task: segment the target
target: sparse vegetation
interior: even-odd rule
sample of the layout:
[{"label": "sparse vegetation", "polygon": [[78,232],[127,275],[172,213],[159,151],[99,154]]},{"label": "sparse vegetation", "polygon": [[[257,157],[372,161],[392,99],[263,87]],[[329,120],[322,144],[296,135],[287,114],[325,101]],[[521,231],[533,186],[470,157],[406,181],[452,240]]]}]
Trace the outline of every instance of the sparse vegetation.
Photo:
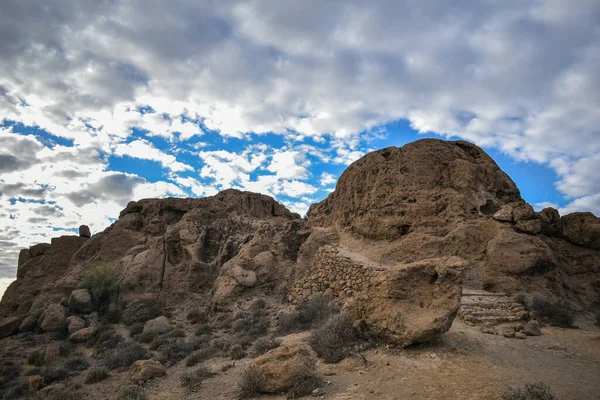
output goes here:
[{"label": "sparse vegetation", "polygon": [[263,337],[256,340],[250,348],[249,353],[252,357],[257,357],[271,350],[280,346],[281,342],[280,340],[270,337]]},{"label": "sparse vegetation", "polygon": [[135,361],[150,358],[149,352],[143,347],[137,343],[132,341],[124,341],[126,342],[119,343],[115,349],[110,354],[106,361],[106,365],[110,370],[121,369],[125,369],[131,366]]},{"label": "sparse vegetation", "polygon": [[85,382],[89,384],[92,383],[96,383],[104,380],[110,377],[111,376],[110,372],[107,368],[101,367],[94,367],[88,371]]},{"label": "sparse vegetation", "polygon": [[204,323],[199,323],[196,329],[195,334],[197,336],[207,335],[211,335],[212,334],[212,330],[210,326]]},{"label": "sparse vegetation", "polygon": [[573,317],[567,306],[562,303],[549,301],[550,300],[535,297],[532,304],[532,309],[541,320],[550,324],[551,325],[566,328],[573,327]]},{"label": "sparse vegetation", "polygon": [[327,363],[337,363],[346,357],[351,351],[353,346],[359,342],[353,330],[351,317],[345,313],[332,316],[322,325],[318,328],[314,330],[309,338],[308,342],[316,353],[320,357]]},{"label": "sparse vegetation", "polygon": [[94,300],[101,305],[106,306],[116,291],[118,287],[119,271],[115,265],[107,262],[91,265],[85,272],[79,285],[80,288],[87,288],[90,292]]},{"label": "sparse vegetation", "polygon": [[184,373],[181,377],[181,385],[191,391],[194,391],[202,381],[206,379],[215,375],[214,373],[204,366],[200,366],[190,371]]},{"label": "sparse vegetation", "polygon": [[28,354],[27,361],[28,364],[33,365],[37,367],[42,366],[44,363],[44,358],[45,354],[44,351],[40,350],[34,350]]},{"label": "sparse vegetation", "polygon": [[159,303],[155,301],[147,301],[135,300],[127,304],[122,314],[122,320],[127,325],[131,325],[139,323],[143,323],[159,316],[161,311],[161,308]]},{"label": "sparse vegetation", "polygon": [[195,308],[188,312],[188,313],[186,317],[189,322],[193,324],[202,323],[206,323],[208,319],[208,315],[207,315],[206,311],[203,310],[198,308]]},{"label": "sparse vegetation", "polygon": [[306,330],[318,325],[324,321],[332,315],[339,313],[339,307],[331,302],[325,296],[318,296],[299,306],[295,312],[283,315],[279,318],[278,325],[280,331],[284,333]]},{"label": "sparse vegetation", "polygon": [[254,338],[262,336],[267,332],[270,322],[267,314],[261,309],[260,309],[249,312],[242,311],[237,313],[231,326],[232,330],[236,334]]},{"label": "sparse vegetation", "polygon": [[530,383],[521,388],[509,388],[502,393],[501,400],[552,400],[556,399],[547,386],[541,382],[536,383]]},{"label": "sparse vegetation", "polygon": [[229,350],[229,354],[232,359],[234,360],[238,360],[246,357],[246,353],[243,348],[240,344],[234,344]]},{"label": "sparse vegetation", "polygon": [[50,385],[50,384],[64,380],[71,376],[70,371],[61,363],[52,363],[54,364],[47,365],[42,368],[40,374],[43,378],[46,385]]},{"label": "sparse vegetation", "polygon": [[287,393],[289,398],[296,398],[304,396],[312,393],[314,389],[318,388],[323,382],[322,378],[314,371],[310,370],[302,371],[295,375],[292,379],[292,385]]},{"label": "sparse vegetation", "polygon": [[528,304],[526,295],[522,293],[515,295],[515,301],[526,307]]},{"label": "sparse vegetation", "polygon": [[110,327],[102,324],[90,338],[87,343],[88,347],[92,347],[100,354],[102,354],[113,350],[121,343],[123,339]]},{"label": "sparse vegetation", "polygon": [[68,359],[64,361],[64,367],[69,371],[76,371],[78,372],[86,370],[90,367],[88,362],[84,357],[80,356],[73,356],[68,358]]},{"label": "sparse vegetation", "polygon": [[489,279],[484,279],[482,282],[482,289],[487,291],[491,291],[493,290],[495,286],[495,282],[493,280]]},{"label": "sparse vegetation", "polygon": [[150,344],[150,348],[160,353],[160,357],[166,367],[169,367],[174,365],[181,360],[187,357],[193,350],[192,345],[181,338],[167,337],[163,336],[158,337]]},{"label": "sparse vegetation", "polygon": [[264,380],[264,376],[260,370],[254,365],[250,365],[247,369],[243,371],[240,382],[238,386],[239,393],[239,397],[243,399],[255,396],[261,393],[260,391]]},{"label": "sparse vegetation", "polygon": [[187,357],[186,362],[186,366],[190,367],[196,365],[201,362],[214,356],[217,352],[214,347],[208,346],[208,347],[194,351]]},{"label": "sparse vegetation", "polygon": [[144,389],[138,386],[133,385],[129,385],[124,387],[121,391],[119,395],[119,400],[147,400],[147,395]]},{"label": "sparse vegetation", "polygon": [[143,323],[136,323],[132,325],[131,325],[129,329],[129,333],[131,337],[137,336],[143,332]]}]

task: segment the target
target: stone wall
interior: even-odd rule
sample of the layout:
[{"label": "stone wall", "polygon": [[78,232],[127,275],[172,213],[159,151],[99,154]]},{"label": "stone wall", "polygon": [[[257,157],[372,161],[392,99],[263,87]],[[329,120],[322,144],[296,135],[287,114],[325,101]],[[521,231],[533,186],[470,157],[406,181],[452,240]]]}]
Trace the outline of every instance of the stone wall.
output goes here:
[{"label": "stone wall", "polygon": [[368,287],[371,279],[375,276],[376,272],[369,267],[357,263],[347,257],[340,255],[337,249],[329,246],[324,246],[319,249],[314,258],[309,269],[296,279],[289,296],[289,301],[293,304],[302,303],[317,295],[324,295],[342,298],[346,298],[351,297],[362,291]]}]

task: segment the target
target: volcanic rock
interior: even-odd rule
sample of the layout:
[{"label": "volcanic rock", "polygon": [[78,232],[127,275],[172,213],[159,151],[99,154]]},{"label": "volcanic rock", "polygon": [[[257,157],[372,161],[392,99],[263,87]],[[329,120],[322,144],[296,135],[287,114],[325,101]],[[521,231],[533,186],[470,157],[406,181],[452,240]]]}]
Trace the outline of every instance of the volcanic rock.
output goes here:
[{"label": "volcanic rock", "polygon": [[561,235],[571,242],[575,244],[591,248],[596,250],[600,250],[600,218],[598,218],[591,213],[588,212],[584,213],[574,213],[561,217],[560,223],[562,224]]},{"label": "volcanic rock", "polygon": [[66,322],[68,329],[69,334],[72,334],[86,327],[87,325],[85,320],[79,317],[75,316],[71,316],[66,319]]},{"label": "volcanic rock", "polygon": [[0,339],[11,335],[17,332],[21,323],[21,319],[17,317],[8,317],[0,320]]},{"label": "volcanic rock", "polygon": [[68,305],[73,313],[89,313],[94,311],[94,306],[92,297],[88,289],[79,289],[72,291],[68,299]]},{"label": "volcanic rock", "polygon": [[40,327],[43,331],[47,332],[54,331],[60,331],[66,328],[66,320],[68,313],[68,309],[60,304],[51,304],[43,313],[40,318],[41,318]]},{"label": "volcanic rock", "polygon": [[81,225],[79,228],[79,236],[85,238],[89,238],[91,237],[91,233],[90,228],[86,225]]},{"label": "volcanic rock", "polygon": [[76,331],[70,335],[69,340],[73,341],[74,342],[84,342],[88,340],[96,331],[96,328],[92,326],[86,328],[80,329]]}]

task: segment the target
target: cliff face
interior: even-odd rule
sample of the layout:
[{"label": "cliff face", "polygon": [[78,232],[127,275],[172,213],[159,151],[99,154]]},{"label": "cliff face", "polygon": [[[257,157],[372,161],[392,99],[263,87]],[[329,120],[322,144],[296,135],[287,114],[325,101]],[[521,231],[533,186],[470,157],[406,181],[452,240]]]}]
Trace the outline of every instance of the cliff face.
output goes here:
[{"label": "cliff face", "polygon": [[[326,199],[310,208],[306,221],[266,195],[230,190],[202,199],[148,199],[129,203],[115,224],[90,238],[64,237],[22,251],[18,267],[18,278],[7,290],[0,304],[0,317],[37,317],[50,306],[65,302],[89,266],[106,261],[116,266],[119,272],[117,307],[136,299],[158,299],[170,309],[181,312],[192,306],[207,306],[215,313],[232,311],[241,300],[259,295],[270,297],[283,307],[288,302],[296,304],[322,293],[339,299],[365,320],[364,310],[377,310],[377,317],[371,322],[389,337],[397,337],[394,328],[415,338],[435,336],[447,329],[458,309],[462,269],[467,287],[480,288],[484,279],[500,290],[559,296],[577,310],[591,310],[600,304],[600,220],[587,212],[560,217],[552,208],[537,213],[521,199],[518,188],[484,151],[469,143],[424,139],[399,148],[388,148],[370,153],[351,165],[340,178],[335,191]],[[393,304],[369,302],[379,297],[367,295],[378,285],[398,297]],[[412,299],[419,299],[419,328],[410,325]],[[395,327],[386,310],[397,310],[408,317]],[[403,280],[412,281],[415,287],[401,291],[396,290]],[[397,340],[406,345],[406,337]]]}]

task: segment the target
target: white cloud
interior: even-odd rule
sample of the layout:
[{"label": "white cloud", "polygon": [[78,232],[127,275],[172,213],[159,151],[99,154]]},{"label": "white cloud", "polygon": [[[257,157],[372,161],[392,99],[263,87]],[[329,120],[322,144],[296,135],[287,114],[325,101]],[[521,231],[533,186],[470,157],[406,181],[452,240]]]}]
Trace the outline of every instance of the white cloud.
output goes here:
[{"label": "white cloud", "polygon": [[271,162],[267,168],[267,170],[275,173],[278,178],[285,179],[302,179],[307,177],[308,173],[307,168],[310,164],[306,159],[304,155],[299,152],[288,150],[284,151],[273,153]]},{"label": "white cloud", "polygon": [[126,156],[134,158],[158,161],[163,167],[175,172],[182,172],[194,169],[190,166],[177,161],[175,156],[163,152],[156,148],[149,142],[143,139],[139,139],[131,142],[118,144],[115,148],[114,154],[121,157]]},{"label": "white cloud", "polygon": [[321,174],[320,183],[322,186],[328,186],[336,183],[337,181],[335,175],[325,172],[324,172]]}]

